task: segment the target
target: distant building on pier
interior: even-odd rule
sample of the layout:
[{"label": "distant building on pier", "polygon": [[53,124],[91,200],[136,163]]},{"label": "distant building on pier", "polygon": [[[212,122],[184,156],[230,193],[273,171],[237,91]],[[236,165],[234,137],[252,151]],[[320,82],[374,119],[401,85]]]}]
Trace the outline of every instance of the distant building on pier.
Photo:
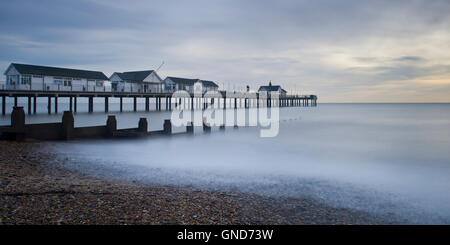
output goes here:
[{"label": "distant building on pier", "polygon": [[280,97],[286,96],[287,92],[287,91],[280,87],[282,86],[278,85],[272,85],[272,84],[270,81],[268,86],[260,86],[258,92],[269,92],[267,93],[274,92],[278,92]]},{"label": "distant building on pier", "polygon": [[74,69],[53,67],[33,65],[12,63],[10,65],[4,73],[6,77],[6,84],[4,89],[11,90],[25,90],[48,91],[107,91],[110,89],[105,86],[105,83],[108,79],[103,72],[97,71],[82,70]]},{"label": "distant building on pier", "polygon": [[193,93],[194,85],[194,84],[198,82],[202,84],[202,92],[205,93],[209,91],[216,91],[218,90],[218,86],[215,82],[206,80],[197,79],[193,79],[174,77],[167,77],[164,81],[165,87],[165,91],[168,92],[173,92],[181,90],[187,91],[189,93]]},{"label": "distant building on pier", "polygon": [[114,74],[110,77],[112,92],[132,92],[155,93],[159,93],[163,92],[164,85],[163,81],[159,76],[154,70],[147,70],[143,71],[119,72],[112,73]]}]

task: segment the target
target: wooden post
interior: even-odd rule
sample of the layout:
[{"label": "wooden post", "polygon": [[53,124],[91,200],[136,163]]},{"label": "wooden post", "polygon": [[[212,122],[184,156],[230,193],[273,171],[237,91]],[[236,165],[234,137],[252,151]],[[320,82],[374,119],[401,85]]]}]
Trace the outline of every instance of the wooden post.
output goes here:
[{"label": "wooden post", "polygon": [[142,133],[147,133],[148,131],[148,125],[147,118],[140,118],[138,125],[138,131]]},{"label": "wooden post", "polygon": [[120,97],[120,112],[123,112],[123,97]]},{"label": "wooden post", "polygon": [[17,107],[18,105],[18,100],[17,96],[14,96],[14,107]]},{"label": "wooden post", "polygon": [[133,97],[133,109],[135,113],[137,110],[137,97]]},{"label": "wooden post", "polygon": [[31,109],[32,105],[31,107],[32,100],[31,102],[31,96],[28,96],[28,114],[30,115],[32,113]]},{"label": "wooden post", "polygon": [[234,109],[237,109],[237,98],[234,98]]},{"label": "wooden post", "polygon": [[68,140],[73,138],[74,124],[74,119],[73,115],[71,111],[64,111],[64,113],[62,119],[62,133],[63,133],[62,137],[64,140]]},{"label": "wooden post", "polygon": [[170,120],[164,120],[163,129],[164,133],[167,134],[172,134],[172,125]]},{"label": "wooden post", "polygon": [[109,97],[107,96],[105,96],[105,112],[106,114],[109,110]]},{"label": "wooden post", "polygon": [[188,122],[186,128],[186,132],[189,134],[193,134],[194,132],[194,127],[192,122]]},{"label": "wooden post", "polygon": [[172,97],[169,97],[169,110],[172,110]]},{"label": "wooden post", "polygon": [[69,98],[69,111],[72,112],[73,111],[72,107],[73,109],[73,98],[71,95]]},{"label": "wooden post", "polygon": [[115,115],[109,115],[107,121],[106,126],[107,130],[106,135],[108,137],[112,137],[117,129],[117,123]]}]

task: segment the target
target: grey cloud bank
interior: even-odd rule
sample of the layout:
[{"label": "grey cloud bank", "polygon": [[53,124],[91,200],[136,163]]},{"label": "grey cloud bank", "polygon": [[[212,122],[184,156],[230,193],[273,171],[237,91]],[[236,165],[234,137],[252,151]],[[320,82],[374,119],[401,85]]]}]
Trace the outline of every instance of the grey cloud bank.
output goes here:
[{"label": "grey cloud bank", "polygon": [[175,76],[198,77],[222,82],[225,88],[244,87],[248,84],[253,88],[270,80],[283,85],[291,92],[306,93],[317,93],[323,102],[412,102],[416,101],[435,102],[450,102],[450,19],[450,3],[446,1],[200,1],[19,1],[5,2],[0,10],[0,68],[5,69],[10,62],[16,62],[95,69],[110,74],[115,71],[147,69],[156,69],[164,59],[165,64],[159,73],[163,76]]}]

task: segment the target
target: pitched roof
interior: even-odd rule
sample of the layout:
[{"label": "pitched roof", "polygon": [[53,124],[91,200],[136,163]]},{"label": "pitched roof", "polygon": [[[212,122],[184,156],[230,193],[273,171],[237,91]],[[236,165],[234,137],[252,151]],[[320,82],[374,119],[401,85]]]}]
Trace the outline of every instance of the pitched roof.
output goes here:
[{"label": "pitched roof", "polygon": [[196,82],[200,82],[203,84],[201,85],[207,86],[218,87],[218,85],[212,81],[203,80],[197,79],[193,79],[174,77],[166,77],[168,78],[174,82],[174,83],[179,84],[192,85],[196,83]]},{"label": "pitched roof", "polygon": [[260,86],[259,90],[257,91],[270,91],[268,92],[279,91],[281,89],[282,92],[286,92],[286,90],[282,89],[280,85],[271,85],[269,86]]},{"label": "pitched roof", "polygon": [[154,72],[154,70],[146,70],[144,71],[140,71],[122,72],[116,72],[117,75],[123,80],[134,82],[144,82],[142,81],[150,75],[150,74]]},{"label": "pitched roof", "polygon": [[[11,63],[11,67],[12,66],[21,74],[39,75],[44,76],[58,76],[65,77],[82,78],[100,80],[109,80],[103,72],[97,71],[82,70],[65,68],[42,66],[23,64]],[[5,74],[6,76],[6,71]]]}]

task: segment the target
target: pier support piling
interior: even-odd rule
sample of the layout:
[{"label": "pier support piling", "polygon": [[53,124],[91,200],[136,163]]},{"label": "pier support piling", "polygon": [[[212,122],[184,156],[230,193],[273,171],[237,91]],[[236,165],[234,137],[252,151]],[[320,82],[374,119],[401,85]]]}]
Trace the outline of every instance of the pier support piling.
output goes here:
[{"label": "pier support piling", "polygon": [[93,103],[93,98],[91,95],[88,100],[88,111],[89,113],[93,113],[93,107],[94,101]]},{"label": "pier support piling", "polygon": [[123,112],[123,97],[120,97],[120,112]]},{"label": "pier support piling", "polygon": [[133,97],[133,109],[135,113],[137,110],[137,97]]},{"label": "pier support piling", "polygon": [[48,99],[48,114],[51,114],[51,96],[49,96]]},{"label": "pier support piling", "polygon": [[73,110],[76,114],[77,110],[77,96],[75,96],[74,99],[74,106]]},{"label": "pier support piling", "polygon": [[2,115],[5,115],[6,113],[6,96],[2,96]]},{"label": "pier support piling", "polygon": [[59,113],[58,112],[58,96],[55,96],[55,114]]},{"label": "pier support piling", "polygon": [[36,114],[37,112],[37,96],[33,96],[33,114]]},{"label": "pier support piling", "polygon": [[69,111],[71,111],[72,113],[73,109],[73,98],[71,95],[69,98]]},{"label": "pier support piling", "polygon": [[105,99],[105,113],[109,112],[109,97],[106,96]]},{"label": "pier support piling", "polygon": [[32,104],[31,97],[30,95],[28,98],[28,114],[31,115],[32,114],[32,110],[31,112],[32,108]]},{"label": "pier support piling", "polygon": [[150,98],[149,97],[145,97],[145,109],[147,113],[150,109],[150,101],[149,103]]}]

